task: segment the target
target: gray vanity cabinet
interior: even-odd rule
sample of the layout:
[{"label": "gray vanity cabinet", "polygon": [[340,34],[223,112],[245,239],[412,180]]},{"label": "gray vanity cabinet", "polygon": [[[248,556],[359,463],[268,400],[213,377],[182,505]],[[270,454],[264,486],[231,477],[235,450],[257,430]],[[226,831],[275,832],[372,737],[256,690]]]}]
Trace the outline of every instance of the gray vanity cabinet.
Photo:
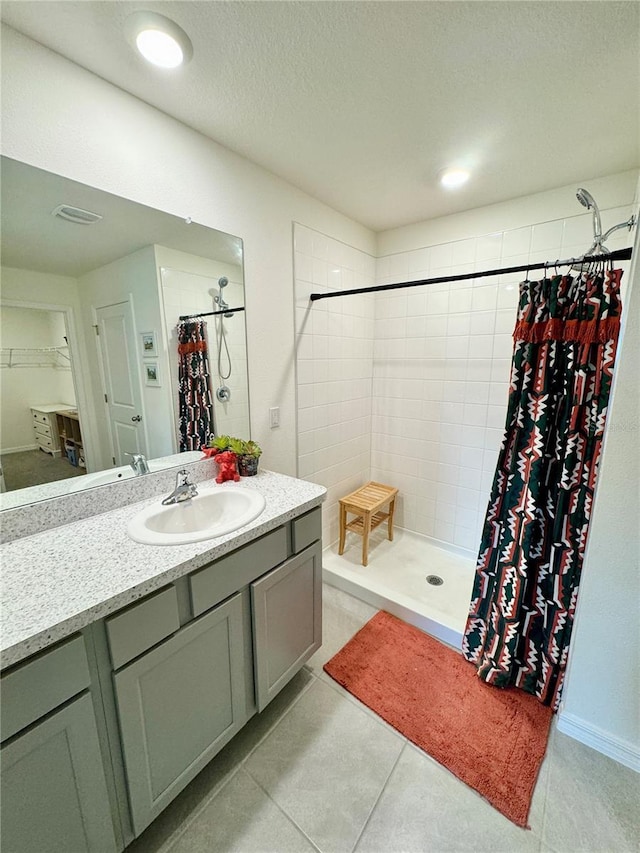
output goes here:
[{"label": "gray vanity cabinet", "polygon": [[320,542],[316,543],[251,584],[256,699],[258,711],[262,711],[265,707],[322,644],[322,566]]},{"label": "gray vanity cabinet", "polygon": [[1,845],[3,853],[71,853],[110,853],[117,850],[91,698],[86,693],[2,746],[2,804]]},{"label": "gray vanity cabinet", "polygon": [[173,636],[116,673],[113,678],[120,723],[120,730],[134,831],[136,836],[149,824],[242,726],[247,720],[246,669],[245,652],[246,634],[249,630],[241,594],[236,594],[214,609],[176,632]]}]

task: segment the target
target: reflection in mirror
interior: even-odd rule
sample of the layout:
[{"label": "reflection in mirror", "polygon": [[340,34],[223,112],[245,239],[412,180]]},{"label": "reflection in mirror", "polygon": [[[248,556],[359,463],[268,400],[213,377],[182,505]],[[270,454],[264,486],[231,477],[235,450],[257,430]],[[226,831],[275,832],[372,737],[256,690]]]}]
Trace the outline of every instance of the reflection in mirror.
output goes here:
[{"label": "reflection in mirror", "polygon": [[242,240],[15,161],[1,157],[2,290],[0,300],[1,367],[0,378],[0,436],[2,508],[132,476],[131,454],[144,453],[151,472],[172,463],[164,457],[199,445],[180,442],[180,395],[186,389],[180,384],[177,327],[181,317],[197,314],[205,325],[210,377],[211,431],[249,437],[249,401],[247,371]]}]

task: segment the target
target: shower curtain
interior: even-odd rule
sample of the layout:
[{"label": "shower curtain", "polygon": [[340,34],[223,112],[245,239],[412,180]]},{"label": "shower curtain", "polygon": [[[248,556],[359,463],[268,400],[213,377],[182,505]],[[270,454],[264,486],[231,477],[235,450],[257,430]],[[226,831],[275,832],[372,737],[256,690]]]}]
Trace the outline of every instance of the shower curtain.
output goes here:
[{"label": "shower curtain", "polygon": [[507,420],[482,535],[470,609],[463,642],[463,655],[476,665],[480,679],[499,687],[517,686],[557,709],[561,696],[613,374],[621,311],[619,289],[622,271],[600,267],[594,270],[521,284],[513,354]]},{"label": "shower curtain", "polygon": [[206,327],[204,321],[190,321],[178,323],[179,382],[179,452],[198,450],[207,446],[210,437],[214,434],[213,415],[213,407],[205,331]]}]

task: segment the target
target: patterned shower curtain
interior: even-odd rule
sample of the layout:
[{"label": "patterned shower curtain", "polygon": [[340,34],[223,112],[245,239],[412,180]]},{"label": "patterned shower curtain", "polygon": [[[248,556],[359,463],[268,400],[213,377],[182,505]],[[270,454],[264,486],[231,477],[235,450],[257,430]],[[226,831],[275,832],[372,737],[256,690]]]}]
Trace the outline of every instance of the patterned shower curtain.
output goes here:
[{"label": "patterned shower curtain", "polygon": [[611,387],[620,321],[619,288],[622,270],[599,270],[522,283],[514,342],[506,431],[499,457],[483,531],[462,654],[476,665],[480,679],[499,687],[514,685],[558,709],[565,671]]},{"label": "patterned shower curtain", "polygon": [[179,382],[179,452],[198,450],[207,446],[210,437],[214,434],[213,407],[205,331],[206,327],[204,321],[186,321],[178,324]]}]

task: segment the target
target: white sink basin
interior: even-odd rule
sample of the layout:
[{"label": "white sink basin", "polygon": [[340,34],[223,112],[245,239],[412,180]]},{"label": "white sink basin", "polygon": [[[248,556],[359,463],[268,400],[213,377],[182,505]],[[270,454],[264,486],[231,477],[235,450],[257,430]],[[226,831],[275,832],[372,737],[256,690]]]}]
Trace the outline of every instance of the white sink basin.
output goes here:
[{"label": "white sink basin", "polygon": [[128,525],[127,532],[132,539],[143,544],[164,545],[186,544],[220,536],[238,529],[257,518],[265,507],[265,497],[254,489],[240,487],[198,486],[198,496],[178,504],[163,506],[159,501],[146,508],[132,518]]}]

